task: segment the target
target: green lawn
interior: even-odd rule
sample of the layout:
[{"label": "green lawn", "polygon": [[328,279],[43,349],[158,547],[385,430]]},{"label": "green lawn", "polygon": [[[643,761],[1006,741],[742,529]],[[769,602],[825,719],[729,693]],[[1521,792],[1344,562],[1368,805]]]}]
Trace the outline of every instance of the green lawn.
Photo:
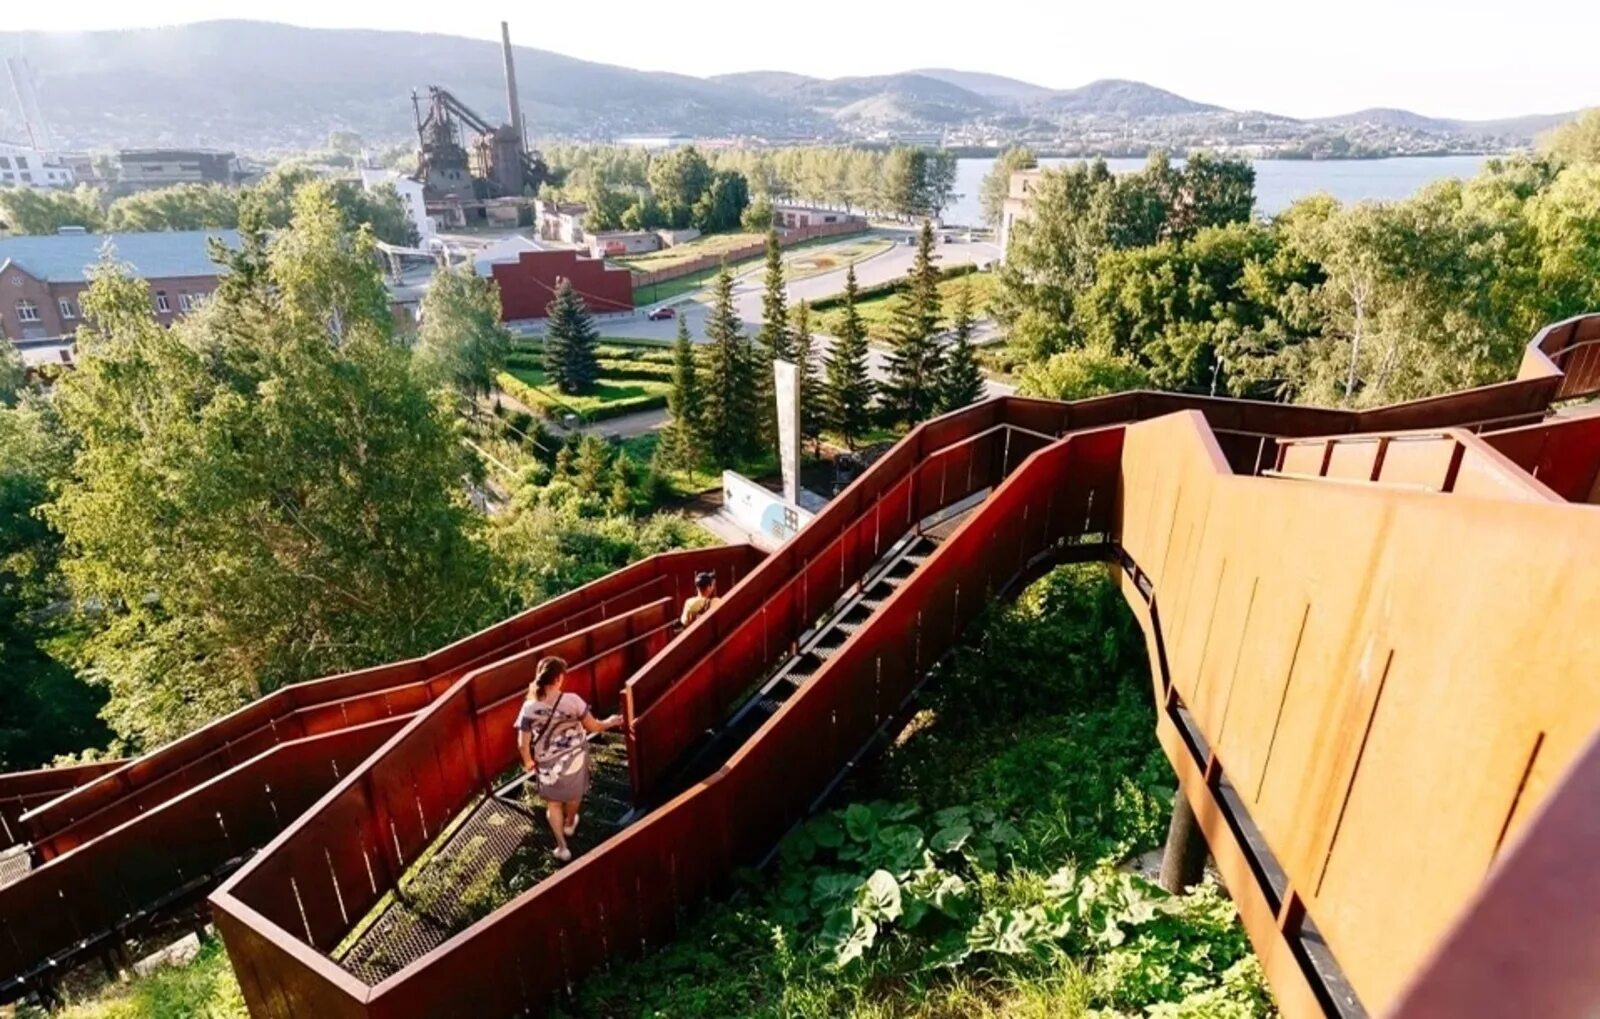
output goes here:
[{"label": "green lawn", "polygon": [[[958,291],[964,285],[970,288],[975,318],[981,318],[987,315],[997,290],[997,277],[992,273],[974,273],[939,283],[941,304],[946,326]],[[884,295],[865,299],[856,305],[872,339],[888,340],[897,295]],[[842,318],[842,311],[835,309],[821,314],[819,329],[826,333],[837,335]]]},{"label": "green lawn", "polygon": [[603,375],[591,392],[582,394],[562,394],[548,382],[542,369],[518,366],[508,368],[505,372],[525,385],[544,395],[549,403],[585,417],[593,418],[607,416],[603,412],[626,403],[630,410],[647,408],[634,406],[657,397],[663,402],[670,389],[670,383],[644,380],[607,380]]}]

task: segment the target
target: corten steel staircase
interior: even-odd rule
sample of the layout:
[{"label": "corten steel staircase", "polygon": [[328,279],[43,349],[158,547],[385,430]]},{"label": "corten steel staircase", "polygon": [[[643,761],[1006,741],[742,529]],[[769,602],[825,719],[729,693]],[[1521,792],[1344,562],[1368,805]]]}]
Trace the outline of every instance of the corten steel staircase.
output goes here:
[{"label": "corten steel staircase", "polygon": [[[1364,1005],[1411,1014],[1496,1014],[1497,1004],[1539,1001],[1538,1014],[1570,1014],[1594,989],[1595,923],[1548,892],[1564,880],[1581,903],[1600,897],[1590,868],[1600,751],[1581,749],[1597,715],[1583,660],[1594,591],[1560,568],[1595,554],[1593,512],[1558,501],[1594,501],[1594,429],[1545,416],[1552,402],[1600,391],[1600,315],[1551,325],[1531,343],[1516,382],[1359,413],[1137,392],[1077,404],[997,400],[921,426],[636,675],[625,659],[585,662],[578,674],[602,710],[620,701],[629,718],[628,764],[635,803],[671,797],[556,876],[373,986],[338,968],[325,955],[511,755],[509,722],[528,657],[463,673],[360,765],[213,896],[214,911],[255,1015],[386,1016],[534,1011],[598,964],[663,942],[686,910],[740,862],[757,862],[860,753],[891,726],[930,667],[988,596],[1060,557],[1113,561],[1149,639],[1166,746],[1288,1014]],[[672,795],[685,763],[719,736],[747,693],[832,619],[854,628],[754,731],[708,779]],[[153,872],[151,841],[183,842],[241,804],[224,782],[237,768],[150,811],[185,824],[124,823],[59,860],[83,859],[118,832],[139,832],[102,859],[130,851]],[[975,497],[983,501],[873,612],[838,615],[878,563],[936,513]],[[1529,925],[1528,900],[1557,931],[1533,958],[1508,951],[1486,919]],[[1319,445],[1279,444],[1282,438],[1457,427],[1491,433],[1484,442],[1459,432]],[[55,869],[59,903],[105,895],[84,872]],[[46,903],[7,904],[0,891],[0,921]],[[1413,795],[1392,813],[1382,793]],[[1496,995],[1476,982],[1505,979]]]},{"label": "corten steel staircase", "polygon": [[[462,679],[456,705],[433,705],[211,897],[254,1015],[382,1016],[536,1013],[593,968],[663,943],[686,910],[741,864],[759,862],[860,754],[894,725],[917,686],[987,600],[1057,560],[1099,558],[1111,563],[1147,636],[1159,713],[1158,731],[1286,1014],[1581,1015],[1599,995],[1596,849],[1600,847],[1600,683],[1593,668],[1600,632],[1580,624],[1600,610],[1600,583],[1581,567],[1600,553],[1595,494],[1600,436],[1593,421],[1545,417],[1552,401],[1600,391],[1600,315],[1550,326],[1531,345],[1519,381],[1357,414],[1138,392],[1068,405],[1008,398],[923,424],[625,684],[605,683],[600,707],[624,706],[637,821],[514,901],[372,985],[325,956],[427,841],[509,758],[510,683],[496,665]],[[978,501],[882,601],[868,605],[876,571],[940,512]],[[679,792],[700,754],[723,763]],[[452,761],[464,735],[477,753]]]},{"label": "corten steel staircase", "polygon": [[164,747],[130,762],[0,776],[0,793],[9,812],[13,802],[28,809],[10,824],[24,865],[0,883],[0,1002],[34,991],[49,999],[55,979],[78,961],[120,951],[126,940],[164,926],[197,903],[223,877],[313,803],[423,707],[447,692],[464,673],[485,662],[524,652],[582,652],[607,667],[633,668],[658,647],[665,603],[681,601],[699,570],[715,570],[729,586],[759,561],[760,553],[743,546],[659,555],[534,608],[422,658],[286,688]]}]

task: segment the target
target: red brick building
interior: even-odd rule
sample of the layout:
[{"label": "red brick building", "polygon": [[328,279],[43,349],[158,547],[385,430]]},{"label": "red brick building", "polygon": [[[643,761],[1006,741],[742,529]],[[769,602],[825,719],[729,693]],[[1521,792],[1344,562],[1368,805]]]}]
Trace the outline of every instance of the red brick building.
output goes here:
[{"label": "red brick building", "polygon": [[66,233],[40,236],[0,237],[0,335],[14,342],[58,340],[72,337],[82,320],[81,295],[89,286],[89,272],[107,252],[148,284],[156,318],[168,325],[216,290],[220,268],[208,258],[208,241],[212,236],[233,247],[239,243],[233,230],[111,234]]},{"label": "red brick building", "polygon": [[610,266],[601,259],[585,257],[572,250],[527,250],[519,253],[514,261],[495,261],[484,266],[499,287],[503,321],[546,318],[546,307],[553,299],[558,280],[567,279],[593,314],[632,311],[634,306],[632,276],[629,270]]}]

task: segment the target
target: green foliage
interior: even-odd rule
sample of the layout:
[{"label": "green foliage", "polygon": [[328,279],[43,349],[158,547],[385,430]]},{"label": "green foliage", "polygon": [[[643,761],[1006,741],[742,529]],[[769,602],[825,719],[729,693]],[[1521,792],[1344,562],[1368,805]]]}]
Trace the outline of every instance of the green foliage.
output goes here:
[{"label": "green foliage", "polygon": [[232,228],[238,226],[240,190],[219,184],[186,183],[127,195],[113,201],[107,211],[106,222],[108,230],[120,232],[190,230],[213,228]]},{"label": "green foliage", "polygon": [[918,237],[917,252],[909,276],[909,284],[897,299],[891,332],[892,339],[882,399],[885,414],[892,421],[913,425],[931,416],[941,403],[940,383],[943,355],[937,331],[941,318],[939,280],[933,249],[934,241],[931,223],[925,220]]},{"label": "green foliage", "polygon": [[[382,185],[369,193],[356,181],[344,180],[324,182],[331,190],[332,201],[350,227],[366,226],[377,240],[404,246],[414,246],[419,239],[407,215],[404,203],[391,185]],[[242,224],[257,216],[262,226],[279,229],[289,226],[294,214],[294,197],[301,188],[319,178],[310,167],[295,163],[285,163],[273,169],[257,184],[241,193],[239,201],[239,219]]]},{"label": "green foliage", "polygon": [[1565,164],[1600,164],[1600,107],[1587,111],[1576,119],[1553,130],[1539,139],[1539,150],[1554,162]]},{"label": "green foliage", "polygon": [[71,190],[37,189],[26,187],[0,187],[0,218],[13,232],[23,234],[56,234],[62,227],[79,226],[93,233],[104,229],[105,219],[100,191],[82,184]]},{"label": "green foliage", "polygon": [[1012,328],[1012,341],[1038,360],[1081,341],[1082,333],[1074,314],[1076,297],[1094,284],[1099,261],[1107,252],[1151,245],[1165,238],[1186,238],[1203,228],[1248,220],[1253,196],[1253,172],[1245,162],[1192,156],[1185,170],[1174,170],[1164,155],[1158,154],[1138,174],[1112,175],[1102,160],[1044,171],[1031,190],[1030,216],[1014,225],[1002,271],[1001,320]]},{"label": "green foliage", "polygon": [[55,756],[104,745],[110,734],[96,716],[104,694],[80,681],[54,651],[62,618],[49,610],[56,593],[53,576],[61,541],[40,516],[39,509],[49,500],[51,485],[63,474],[72,454],[47,405],[30,398],[17,407],[0,406],[0,675],[7,677],[0,685],[0,771],[20,770],[49,764]]},{"label": "green foliage", "polygon": [[661,381],[611,381],[603,377],[583,396],[568,396],[557,393],[549,386],[544,371],[514,368],[498,373],[495,382],[501,391],[551,420],[560,422],[568,415],[576,415],[581,421],[593,423],[644,411],[665,407],[667,403],[667,386]]},{"label": "green foliage", "polygon": [[691,225],[696,213],[696,206],[712,187],[712,171],[704,156],[694,146],[688,146],[654,159],[649,166],[647,177],[651,192],[660,205],[670,227],[680,229]]},{"label": "green foliage", "polygon": [[490,393],[496,377],[506,361],[511,339],[502,323],[498,290],[492,280],[477,276],[465,267],[437,272],[424,297],[415,350],[416,360],[424,378],[436,384],[450,384],[469,399]]},{"label": "green foliage", "polygon": [[707,190],[694,202],[691,221],[693,226],[707,233],[730,230],[740,227],[743,214],[749,204],[749,194],[747,182],[741,174],[726,170],[719,170],[714,172]]},{"label": "green foliage", "polygon": [[775,382],[771,364],[778,360],[793,361],[793,342],[785,294],[785,281],[782,254],[776,229],[769,229],[767,236],[762,311],[763,321],[756,338],[754,367],[760,440],[764,445],[776,448],[777,436]]},{"label": "green foliage", "polygon": [[64,538],[63,571],[77,600],[104,606],[82,651],[87,673],[110,691],[105,717],[118,734],[143,747],[172,738],[276,686],[428,650],[477,622],[486,600],[479,581],[486,568],[460,484],[470,470],[450,416],[415,379],[407,352],[391,342],[389,312],[365,230],[350,234],[325,185],[312,184],[296,194],[294,224],[268,243],[251,234],[228,282],[204,308],[168,330],[154,322],[145,286],[110,264],[99,269],[83,303],[87,326],[79,333],[80,367],[61,381],[56,403],[75,448],[71,470],[47,516]]},{"label": "green foliage", "polygon": [[1114,589],[1094,567],[1057,570],[1010,608],[994,610],[930,690],[924,709],[885,761],[855,779],[847,805],[812,818],[788,835],[770,878],[751,876],[730,902],[713,908],[658,954],[589,981],[580,989],[579,1014],[766,1017],[1027,1016],[1137,1015],[1263,1017],[1272,1009],[1230,903],[1209,883],[1182,897],[1170,896],[1116,864],[1159,840],[1172,778],[1154,741],[1142,639]]},{"label": "green foliage", "polygon": [[802,299],[794,311],[792,325],[793,358],[798,368],[799,381],[800,425],[802,442],[819,439],[826,420],[825,396],[819,356],[812,331],[810,311],[806,301]]},{"label": "green foliage", "polygon": [[[199,955],[189,964],[166,967],[122,985],[115,985],[96,998],[67,1006],[51,1014],[54,1019],[247,1019],[248,1013],[240,987],[230,966],[227,954],[220,940],[208,937],[203,943]],[[24,1005],[18,1014],[19,1019],[46,1019],[42,1011]]]},{"label": "green foliage", "polygon": [[985,393],[985,383],[972,346],[973,317],[970,287],[964,283],[957,290],[954,313],[952,319],[950,343],[943,356],[938,381],[939,409],[943,411],[954,410],[980,400]]},{"label": "green foliage", "polygon": [[688,471],[692,477],[705,455],[704,419],[704,405],[696,356],[685,317],[678,317],[677,337],[673,348],[672,387],[668,397],[669,423],[662,438],[660,450],[664,462],[668,467]]},{"label": "green foliage", "polygon": [[20,353],[12,343],[0,344],[0,407],[13,406],[23,394],[26,384],[26,367]]},{"label": "green foliage", "polygon": [[1130,355],[1112,352],[1096,346],[1074,348],[1052,355],[1043,362],[1027,364],[1022,371],[1018,394],[1062,400],[1073,400],[1150,387],[1149,373]]},{"label": "green foliage", "polygon": [[585,303],[572,287],[570,280],[562,279],[549,306],[545,342],[545,371],[560,392],[566,394],[581,394],[592,390],[599,373],[596,351],[598,333]]},{"label": "green foliage", "polygon": [[745,209],[740,218],[740,224],[745,231],[755,232],[768,230],[772,227],[774,218],[772,205],[770,199],[763,195],[757,198]]},{"label": "green foliage", "polygon": [[[912,285],[914,277],[909,274],[866,287],[858,287],[855,301],[860,302],[896,295],[905,291]],[[955,265],[935,268],[940,281],[947,281],[977,273],[978,267],[972,263],[962,263]],[[813,311],[828,311],[843,307],[845,300],[844,293],[840,292],[811,302]]]},{"label": "green foliage", "polygon": [[827,426],[839,434],[852,449],[871,424],[871,406],[876,387],[868,372],[868,349],[866,333],[855,307],[858,291],[853,263],[847,270],[842,320],[826,365],[823,392]]},{"label": "green foliage", "polygon": [[759,448],[759,435],[750,427],[760,410],[757,406],[756,359],[733,306],[731,271],[724,267],[716,279],[711,310],[706,321],[706,342],[701,353],[700,375],[703,380],[703,433],[706,447],[716,467],[730,466]]},{"label": "green foliage", "polygon": [[980,186],[980,208],[983,222],[993,229],[998,229],[1002,224],[1004,202],[1008,196],[1012,173],[1033,168],[1037,167],[1037,158],[1031,150],[1024,146],[1013,146],[1002,149],[998,154],[990,171],[983,179]]}]

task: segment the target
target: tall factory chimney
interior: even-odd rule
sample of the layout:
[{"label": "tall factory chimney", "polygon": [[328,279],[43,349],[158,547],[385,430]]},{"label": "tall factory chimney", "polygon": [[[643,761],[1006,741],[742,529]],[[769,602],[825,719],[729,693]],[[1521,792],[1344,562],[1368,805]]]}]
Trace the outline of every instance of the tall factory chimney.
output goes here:
[{"label": "tall factory chimney", "polygon": [[513,54],[510,40],[508,23],[501,21],[504,67],[507,95],[509,123],[518,136],[519,147],[525,150],[528,142],[522,136],[524,125],[522,120],[516,80]]}]

